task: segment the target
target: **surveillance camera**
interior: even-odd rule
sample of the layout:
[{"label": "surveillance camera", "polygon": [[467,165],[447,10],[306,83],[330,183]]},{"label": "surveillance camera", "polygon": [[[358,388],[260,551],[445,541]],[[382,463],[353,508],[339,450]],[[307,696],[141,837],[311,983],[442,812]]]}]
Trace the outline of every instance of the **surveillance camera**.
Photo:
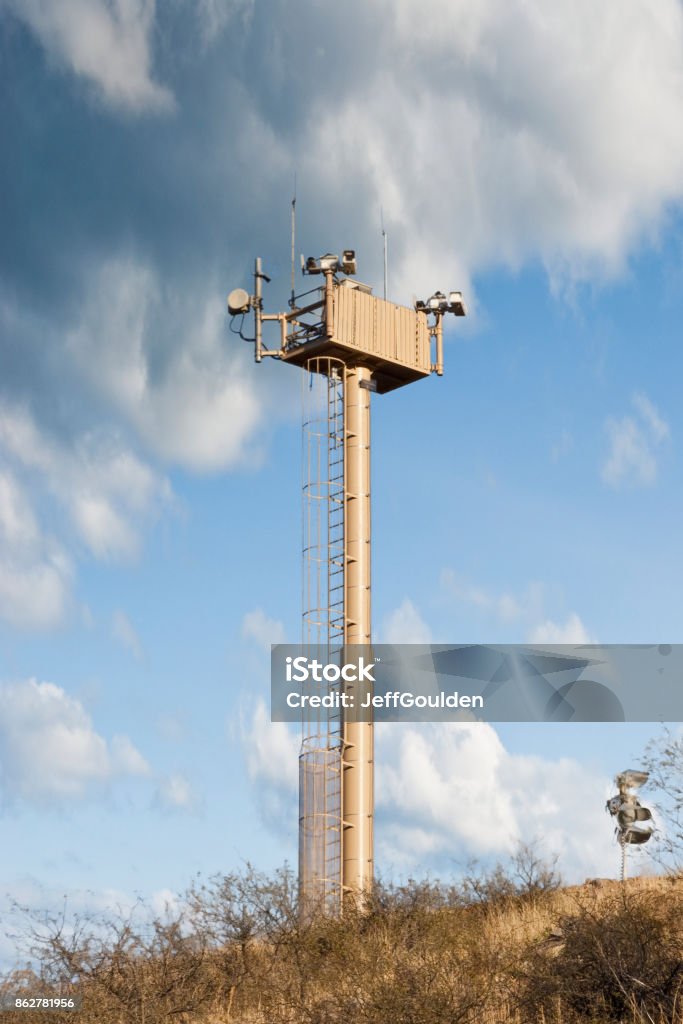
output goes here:
[{"label": "surveillance camera", "polygon": [[348,250],[344,250],[342,254],[341,269],[346,274],[355,275],[357,271],[357,267],[355,251],[350,249]]},{"label": "surveillance camera", "polygon": [[322,271],[337,271],[339,264],[339,257],[335,254],[328,253],[320,257],[319,264]]}]

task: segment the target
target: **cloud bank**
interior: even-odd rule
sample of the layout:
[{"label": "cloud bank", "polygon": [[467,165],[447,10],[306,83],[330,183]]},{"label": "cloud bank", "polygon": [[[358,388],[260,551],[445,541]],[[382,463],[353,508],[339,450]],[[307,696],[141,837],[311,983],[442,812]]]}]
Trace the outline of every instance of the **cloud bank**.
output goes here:
[{"label": "cloud bank", "polygon": [[377,760],[383,765],[378,777],[378,855],[383,862],[405,872],[419,869],[463,866],[469,858],[504,857],[513,851],[517,842],[535,842],[547,858],[559,854],[559,867],[570,880],[581,880],[591,874],[611,874],[617,862],[617,849],[603,811],[603,793],[610,780],[598,778],[577,762],[567,758],[556,760],[508,753],[492,726],[484,723],[461,724],[433,723],[420,726],[381,726],[376,729]]},{"label": "cloud bank", "polygon": [[168,111],[174,106],[172,92],[152,79],[151,35],[155,17],[155,0],[4,0],[4,6],[31,29],[46,51],[57,64],[92,85],[101,99],[113,108],[132,113]]},{"label": "cloud bank", "polygon": [[25,801],[40,806],[58,806],[85,797],[96,787],[100,787],[119,777],[148,775],[151,768],[127,736],[117,735],[108,741],[95,730],[92,721],[81,703],[55,684],[30,679],[0,686],[0,796],[3,802]]},{"label": "cloud bank", "polygon": [[[255,379],[245,347],[227,329],[222,296],[233,286],[247,283],[251,254],[262,253],[274,278],[267,302],[284,302],[289,278],[288,202],[296,173],[300,246],[313,253],[351,244],[359,251],[359,277],[379,285],[381,274],[380,206],[390,240],[390,295],[401,302],[439,287],[462,287],[475,299],[472,282],[487,268],[542,264],[555,288],[599,282],[621,273],[640,246],[653,243],[683,196],[683,10],[677,0],[641,0],[545,4],[542,0],[440,0],[310,5],[298,19],[284,0],[267,0],[258,18],[250,1],[156,4],[151,0],[1,0],[0,21],[11,76],[1,117],[3,137],[13,138],[12,157],[0,169],[5,209],[0,257],[0,408],[3,412],[0,467],[32,512],[37,529],[12,556],[0,549],[0,615],[15,622],[58,623],[68,602],[69,579],[82,552],[107,560],[135,557],[148,511],[164,505],[165,474],[173,468],[211,474],[252,463],[267,430],[296,405],[294,379],[263,366]],[[644,397],[635,415],[609,422],[610,450],[602,474],[610,485],[651,482],[664,420]],[[35,499],[43,487],[61,503],[81,546],[55,521],[46,529]],[[35,592],[37,614],[25,613]]]},{"label": "cloud bank", "polygon": [[[553,759],[509,753],[492,726],[485,723],[426,723],[418,725],[381,724],[375,727],[376,763],[382,767],[376,777],[376,856],[389,874],[457,873],[473,858],[503,858],[513,852],[518,842],[532,842],[549,859],[559,854],[559,866],[568,881],[582,881],[590,875],[611,875],[616,869],[619,854],[603,806],[610,787],[610,779],[598,777],[574,759]],[[294,839],[292,824],[296,821],[298,737],[283,723],[270,723],[264,703],[260,702],[242,736],[244,754],[258,809],[266,825],[281,836],[284,828]]]}]

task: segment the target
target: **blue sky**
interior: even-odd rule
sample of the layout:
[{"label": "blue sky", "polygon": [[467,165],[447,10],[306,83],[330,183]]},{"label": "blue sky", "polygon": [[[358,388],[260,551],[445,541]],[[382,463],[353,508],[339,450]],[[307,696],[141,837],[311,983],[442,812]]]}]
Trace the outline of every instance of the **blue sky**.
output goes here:
[{"label": "blue sky", "polygon": [[[265,869],[296,859],[296,736],[267,721],[269,643],[300,638],[300,378],[294,368],[251,363],[249,349],[228,331],[224,295],[248,280],[255,254],[273,277],[265,302],[281,309],[289,290],[289,205],[296,174],[299,248],[308,255],[354,246],[361,279],[382,290],[381,208],[389,236],[389,297],[406,304],[437,289],[462,288],[471,316],[448,329],[445,375],[373,400],[374,631],[377,639],[446,642],[680,642],[681,373],[683,140],[683,11],[679,0],[606,0],[604,4],[441,0],[285,4],[283,0],[52,0],[0,0],[2,126],[0,286],[0,893],[44,908],[68,893],[74,907],[124,905],[140,893],[160,905],[198,872],[228,871],[248,860]],[[571,879],[616,872],[618,858],[603,805],[613,773],[635,763],[657,725],[386,727],[378,732],[377,862],[383,874],[452,873],[469,857],[504,857],[518,838],[538,838]]]}]

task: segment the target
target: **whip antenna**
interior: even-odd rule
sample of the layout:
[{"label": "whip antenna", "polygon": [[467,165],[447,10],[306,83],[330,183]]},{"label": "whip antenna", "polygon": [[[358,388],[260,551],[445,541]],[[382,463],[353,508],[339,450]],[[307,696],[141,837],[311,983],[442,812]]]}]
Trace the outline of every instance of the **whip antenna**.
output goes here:
[{"label": "whip antenna", "polygon": [[387,295],[387,235],[384,227],[383,218],[383,212],[382,208],[380,212],[381,222],[381,229],[383,240],[383,259],[384,281],[384,298],[386,301]]},{"label": "whip antenna", "polygon": [[294,176],[294,189],[291,204],[291,297],[290,304],[293,308],[295,301],[295,250],[296,228],[296,173]]}]

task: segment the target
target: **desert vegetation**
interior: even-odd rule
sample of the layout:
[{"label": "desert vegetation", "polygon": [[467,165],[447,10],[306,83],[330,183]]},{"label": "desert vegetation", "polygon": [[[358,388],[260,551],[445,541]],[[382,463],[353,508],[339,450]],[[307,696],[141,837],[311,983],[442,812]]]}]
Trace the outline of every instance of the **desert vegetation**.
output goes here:
[{"label": "desert vegetation", "polygon": [[680,875],[561,888],[555,870],[539,861],[530,849],[521,849],[510,864],[482,872],[472,867],[455,886],[423,881],[377,886],[365,908],[346,911],[342,921],[321,916],[300,922],[294,874],[287,867],[270,877],[249,869],[195,883],[167,915],[155,916],[138,912],[106,918],[70,918],[67,910],[51,919],[27,917],[24,938],[32,966],[3,979],[2,991],[80,993],[84,1004],[79,1012],[0,1012],[0,1021],[75,1022],[82,1024],[159,1024],[172,1021],[204,1024],[464,1024],[582,1024],[683,1022],[683,879]]}]

